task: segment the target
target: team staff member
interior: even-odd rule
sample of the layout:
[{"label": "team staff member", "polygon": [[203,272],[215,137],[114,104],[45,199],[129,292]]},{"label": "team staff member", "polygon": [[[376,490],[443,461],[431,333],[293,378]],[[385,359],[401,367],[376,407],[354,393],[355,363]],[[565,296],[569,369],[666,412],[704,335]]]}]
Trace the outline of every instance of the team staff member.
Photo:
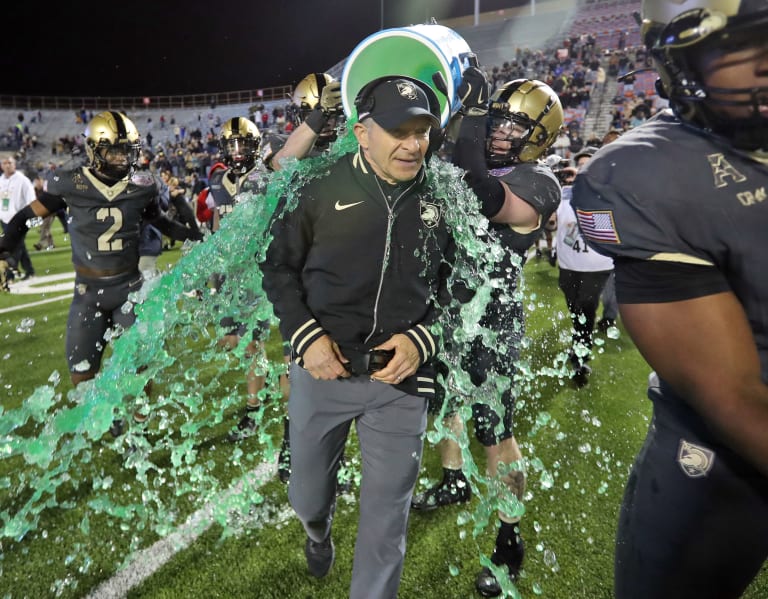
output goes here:
[{"label": "team staff member", "polygon": [[37,216],[44,217],[63,208],[68,208],[72,256],[75,272],[75,291],[67,322],[66,353],[73,386],[95,377],[100,368],[103,353],[106,346],[105,333],[112,327],[128,327],[135,321],[134,309],[126,311],[123,307],[130,293],[140,288],[143,280],[138,269],[141,224],[148,221],[170,237],[179,240],[200,238],[199,232],[169,220],[159,206],[157,187],[151,173],[135,172],[141,146],[139,134],[132,121],[120,112],[103,112],[92,118],[85,131],[87,164],[71,170],[57,169],[39,197],[15,216],[7,227],[5,236],[0,239],[0,254],[12,248],[27,231],[26,221]]},{"label": "team staff member", "polygon": [[341,157],[329,170],[300,189],[297,207],[275,222],[274,236],[262,265],[264,290],[274,305],[284,339],[289,340],[296,358],[290,370],[291,390],[289,405],[292,470],[288,492],[290,501],[308,535],[305,550],[310,575],[326,576],[335,558],[331,536],[336,472],[351,423],[355,421],[362,457],[360,515],[350,592],[351,599],[395,599],[404,562],[409,504],[418,472],[426,421],[426,399],[434,394],[435,374],[430,361],[438,349],[429,328],[437,318],[436,293],[447,282],[446,259],[453,246],[442,216],[440,201],[429,194],[424,164],[431,128],[440,126],[437,98],[428,86],[415,80],[391,77],[375,80],[362,89],[356,101],[359,120],[353,127],[359,145],[358,152]]},{"label": "team staff member", "polygon": [[660,76],[660,87],[672,107],[599,150],[576,179],[573,201],[582,230],[594,248],[614,258],[617,296],[624,326],[653,370],[648,391],[654,409],[646,440],[630,475],[620,513],[615,556],[615,592],[617,599],[716,599],[740,597],[768,557],[768,280],[766,273],[768,212],[768,90],[768,1],[746,0],[725,3],[712,0],[645,0],[642,6],[644,40]]},{"label": "team staff member", "polygon": [[[16,159],[10,155],[5,155],[1,160],[3,174],[0,178],[0,222],[3,232],[7,230],[13,217],[33,202],[36,198],[35,188],[32,182],[24,173],[16,170]],[[19,237],[17,245],[11,250],[14,266],[23,268],[25,273],[22,279],[27,279],[34,276],[35,272],[25,244],[24,235]]]},{"label": "team staff member", "polygon": [[[464,365],[474,384],[480,386],[491,372],[513,379],[524,329],[523,303],[515,297],[519,274],[527,254],[560,202],[560,186],[552,170],[539,160],[555,140],[563,123],[563,110],[557,95],[548,85],[536,80],[520,79],[505,83],[489,99],[487,82],[483,73],[474,66],[463,72],[463,81],[459,89],[464,112],[453,154],[453,162],[467,171],[466,179],[480,201],[480,210],[491,222],[489,227],[506,251],[493,276],[504,281],[504,287],[495,290],[480,324],[498,334],[494,349],[477,338],[464,358]],[[472,405],[472,414],[477,439],[484,446],[489,476],[495,479],[503,470],[502,481],[518,500],[522,500],[525,486],[525,472],[513,466],[523,459],[513,431],[514,396],[508,387],[500,397],[501,411],[481,402]],[[461,448],[452,438],[444,438],[440,445],[443,479],[439,484],[414,498],[413,509],[427,510],[452,503],[467,501],[470,497],[469,483],[462,472]],[[499,523],[491,561],[498,566],[505,566],[511,579],[518,575],[524,558],[524,545],[520,532],[520,516],[499,511]],[[476,588],[483,596],[499,596],[503,590],[490,568],[483,567],[476,577]],[[464,425],[457,414],[449,413],[444,424],[457,436]]]}]

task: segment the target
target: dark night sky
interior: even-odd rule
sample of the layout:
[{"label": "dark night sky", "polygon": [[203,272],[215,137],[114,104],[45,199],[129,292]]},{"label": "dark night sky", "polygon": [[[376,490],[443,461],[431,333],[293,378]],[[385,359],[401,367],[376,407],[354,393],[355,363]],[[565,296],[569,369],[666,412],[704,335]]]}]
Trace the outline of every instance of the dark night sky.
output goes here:
[{"label": "dark night sky", "polygon": [[[20,1],[4,9],[4,63],[1,94],[77,96],[163,95],[234,91],[281,85],[293,85],[310,72],[328,69],[347,56],[363,38],[381,29],[383,5],[383,28],[423,23],[433,16],[438,19],[473,14],[475,0],[225,0],[217,2],[193,0],[135,0],[123,3],[76,0],[54,11],[32,10]],[[521,0],[479,0],[482,12],[521,4]]]}]

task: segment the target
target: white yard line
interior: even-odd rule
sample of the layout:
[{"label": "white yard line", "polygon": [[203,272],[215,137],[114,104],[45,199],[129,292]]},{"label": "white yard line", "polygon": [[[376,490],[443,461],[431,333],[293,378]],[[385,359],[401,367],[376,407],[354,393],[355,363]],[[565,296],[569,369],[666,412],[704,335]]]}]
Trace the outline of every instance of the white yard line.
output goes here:
[{"label": "white yard line", "polygon": [[[116,599],[125,597],[129,591],[136,587],[166,564],[175,554],[188,547],[214,523],[211,517],[215,505],[220,504],[227,497],[242,491],[244,481],[239,481],[236,485],[223,492],[219,499],[207,504],[191,515],[185,524],[176,531],[147,548],[134,554],[129,565],[101,584],[87,595],[85,599]],[[276,465],[272,463],[261,463],[251,475],[257,480],[265,480],[276,471]]]},{"label": "white yard line", "polygon": [[[10,284],[10,293],[16,295],[26,295],[64,291],[73,289],[75,273],[70,272],[51,275],[35,276],[30,279],[15,281]],[[53,283],[57,281],[62,281],[64,282]]]},{"label": "white yard line", "polygon": [[35,276],[28,280],[12,282],[10,285],[10,293],[14,295],[36,295],[48,293],[54,293],[66,291],[69,293],[32,302],[16,306],[0,309],[0,314],[21,310],[72,297],[72,291],[74,287],[74,278],[75,274],[73,272],[50,275]]},{"label": "white yard line", "polygon": [[[191,515],[184,524],[171,534],[149,547],[134,554],[129,565],[101,584],[87,595],[86,599],[116,599],[125,597],[129,591],[136,587],[160,569],[177,553],[187,548],[204,532],[213,524],[212,514],[215,506],[227,497],[243,491],[244,482],[240,481],[232,487],[224,492],[218,500],[207,504]],[[11,283],[11,294],[37,294],[68,290],[70,293],[0,310],[0,314],[16,311],[72,297],[71,291],[74,286],[74,272],[55,275],[36,276],[29,280]],[[265,480],[276,472],[276,465],[271,463],[262,463],[251,475],[257,479]],[[65,281],[57,284],[45,285],[55,281]]]},{"label": "white yard line", "polygon": [[21,310],[32,307],[64,299],[71,299],[73,294],[69,293],[68,294],[59,296],[21,305],[0,309],[0,314]]}]

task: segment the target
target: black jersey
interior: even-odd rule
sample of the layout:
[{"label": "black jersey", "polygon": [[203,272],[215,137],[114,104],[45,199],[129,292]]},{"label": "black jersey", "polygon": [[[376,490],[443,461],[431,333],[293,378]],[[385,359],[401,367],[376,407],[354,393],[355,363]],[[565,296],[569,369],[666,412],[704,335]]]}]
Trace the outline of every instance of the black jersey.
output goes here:
[{"label": "black jersey", "polygon": [[[585,238],[598,251],[615,259],[617,294],[621,303],[670,301],[701,296],[729,289],[735,294],[747,313],[760,354],[764,380],[768,381],[768,280],[764,274],[768,269],[768,256],[763,250],[768,223],[768,166],[682,123],[666,111],[601,149],[576,178],[572,202]],[[622,283],[621,271],[636,261],[659,264],[697,265],[716,274],[722,285],[690,286],[683,290],[662,281],[671,277],[647,279],[641,301]]]},{"label": "black jersey", "polygon": [[[532,230],[518,230],[506,224],[496,223],[490,223],[489,228],[495,231],[498,238],[505,248],[524,258],[527,251],[540,235],[542,229],[560,203],[561,193],[561,187],[556,177],[550,168],[540,163],[521,163],[515,165],[494,169],[488,173],[502,181],[509,187],[510,191],[536,208],[540,215],[538,226]],[[504,267],[509,266],[507,257],[500,266]]]},{"label": "black jersey", "polygon": [[[261,153],[264,165],[268,168],[272,168],[271,162],[273,157],[283,148],[289,136],[285,134],[283,134],[269,132],[262,135],[261,148]],[[313,146],[305,158],[313,158],[321,155],[325,150]]]},{"label": "black jersey", "polygon": [[283,148],[288,138],[288,135],[269,132],[262,135],[260,149],[264,164],[269,168],[271,167],[271,161],[275,154]]},{"label": "black jersey", "polygon": [[260,167],[256,166],[242,175],[238,175],[229,168],[225,169],[215,169],[209,176],[209,193],[213,200],[213,205],[217,208],[219,215],[223,216],[232,210],[238,199],[240,193],[261,193],[264,188],[266,174]]},{"label": "black jersey", "polygon": [[46,193],[59,198],[68,206],[72,254],[72,263],[96,271],[120,273],[136,269],[139,257],[140,226],[146,210],[151,207],[155,215],[158,211],[158,190],[152,175],[144,172],[135,173],[132,178],[120,181],[111,186],[102,182],[84,166],[70,171],[57,171],[51,179],[45,182]]}]

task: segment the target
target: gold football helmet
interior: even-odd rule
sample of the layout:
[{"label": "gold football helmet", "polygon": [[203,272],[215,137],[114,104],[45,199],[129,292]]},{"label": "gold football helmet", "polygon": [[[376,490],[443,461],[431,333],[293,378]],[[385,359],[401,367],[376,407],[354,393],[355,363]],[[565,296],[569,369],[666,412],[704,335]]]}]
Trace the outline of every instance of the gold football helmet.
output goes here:
[{"label": "gold football helmet", "polygon": [[90,167],[97,173],[107,179],[116,181],[127,177],[137,165],[141,148],[141,141],[138,131],[132,121],[121,112],[113,111],[106,111],[98,114],[89,122],[84,133],[86,140],[85,147]]},{"label": "gold football helmet", "polygon": [[298,109],[302,121],[311,110],[318,106],[321,98],[323,88],[327,85],[335,81],[333,77],[325,73],[311,73],[302,79],[295,88],[291,98],[292,102]]},{"label": "gold football helmet", "polygon": [[[320,106],[323,89],[328,85],[337,81],[334,77],[326,73],[311,73],[302,79],[295,88],[291,98],[291,107],[293,120],[297,125],[302,123],[312,110]],[[315,147],[321,148],[334,141],[337,136],[336,130],[343,118],[343,111],[339,104],[339,110],[328,113],[328,118],[315,143]]]},{"label": "gold football helmet", "polygon": [[564,122],[564,113],[558,96],[548,85],[538,80],[526,79],[518,79],[506,83],[497,89],[489,99],[488,130],[486,152],[487,164],[492,167],[505,166],[517,162],[533,162],[543,155],[555,140]]},{"label": "gold football helmet", "polygon": [[235,117],[228,120],[222,125],[219,136],[219,147],[223,154],[224,163],[238,174],[243,174],[250,170],[256,163],[261,137],[258,127],[249,119],[242,117]]},{"label": "gold football helmet", "polygon": [[[768,86],[747,86],[740,88],[717,88],[704,85],[697,58],[704,52],[718,51],[723,54],[753,50],[764,58],[768,49],[766,34],[768,27],[768,4],[763,0],[644,0],[641,8],[642,18],[641,33],[659,75],[656,85],[659,95],[668,99],[672,108],[680,119],[729,139],[737,147],[748,150],[768,147],[768,119],[761,115],[760,107],[765,107],[768,102]],[[744,118],[725,117],[721,109],[726,106],[748,108],[751,116]]]}]

